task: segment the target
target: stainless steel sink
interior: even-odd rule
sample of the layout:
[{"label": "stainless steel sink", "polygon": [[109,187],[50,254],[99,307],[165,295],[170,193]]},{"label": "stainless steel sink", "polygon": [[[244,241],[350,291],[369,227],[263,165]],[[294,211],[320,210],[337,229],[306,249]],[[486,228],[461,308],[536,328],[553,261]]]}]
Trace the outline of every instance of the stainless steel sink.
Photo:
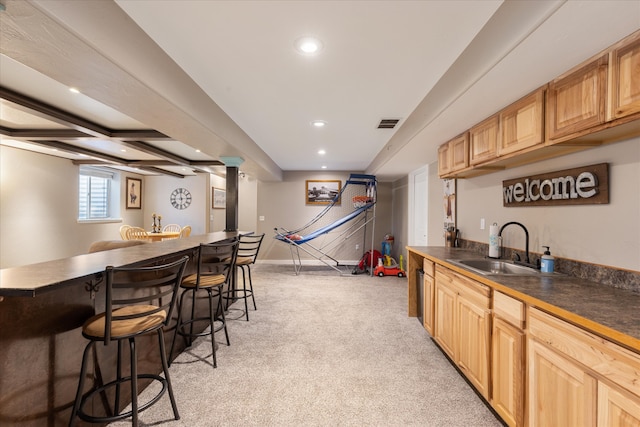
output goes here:
[{"label": "stainless steel sink", "polygon": [[468,269],[483,275],[535,275],[540,274],[540,271],[530,267],[516,264],[514,262],[506,260],[482,259],[446,259],[450,263],[466,269]]}]

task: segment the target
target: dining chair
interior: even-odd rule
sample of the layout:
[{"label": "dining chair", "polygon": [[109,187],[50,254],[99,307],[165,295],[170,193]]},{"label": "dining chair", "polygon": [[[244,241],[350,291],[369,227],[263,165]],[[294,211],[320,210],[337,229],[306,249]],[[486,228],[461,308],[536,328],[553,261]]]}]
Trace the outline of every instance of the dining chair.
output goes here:
[{"label": "dining chair", "polygon": [[168,224],[163,227],[162,232],[176,232],[180,233],[182,229],[182,228],[180,225],[176,224]]},{"label": "dining chair", "polygon": [[140,227],[133,227],[133,226],[126,230],[127,240],[133,240],[148,239],[149,235],[149,233],[144,229]]},{"label": "dining chair", "polygon": [[180,238],[187,237],[189,237],[191,233],[192,229],[190,225],[189,225],[182,227],[180,234]]},{"label": "dining chair", "polygon": [[126,234],[126,231],[132,226],[128,225],[122,225],[119,230],[121,237],[124,240],[128,240],[128,238]]},{"label": "dining chair", "polygon": [[[175,420],[180,418],[173,391],[166,357],[163,331],[171,319],[176,303],[178,291],[189,258],[185,256],[178,260],[159,265],[147,267],[117,267],[107,266],[103,274],[105,279],[104,306],[106,310],[87,319],[82,328],[82,334],[88,341],[83,354],[77,391],[69,423],[71,427],[77,417],[87,422],[104,424],[131,417],[132,425],[137,426],[139,413],[157,402],[164,393],[168,392]],[[117,346],[116,369],[116,379],[106,383],[98,378],[88,392],[84,390],[86,379],[94,377],[95,372],[101,372],[98,364],[91,374],[87,372],[90,360],[97,360],[96,345],[100,341],[106,347],[115,342]],[[142,336],[156,334],[158,341],[158,355],[150,358],[146,348],[142,355],[146,362],[159,359],[164,377],[155,371],[151,373],[138,373],[136,340]],[[156,396],[142,404],[138,403],[138,380],[143,382],[156,381],[162,386]],[[121,386],[130,383],[131,410],[122,413],[121,394],[126,396],[127,391]],[[123,366],[130,369],[129,375],[122,375]],[[129,354],[130,362],[123,360],[122,354]],[[114,361],[108,357],[103,363]],[[103,405],[106,415],[100,413]],[[90,358],[92,348],[95,356]]]}]

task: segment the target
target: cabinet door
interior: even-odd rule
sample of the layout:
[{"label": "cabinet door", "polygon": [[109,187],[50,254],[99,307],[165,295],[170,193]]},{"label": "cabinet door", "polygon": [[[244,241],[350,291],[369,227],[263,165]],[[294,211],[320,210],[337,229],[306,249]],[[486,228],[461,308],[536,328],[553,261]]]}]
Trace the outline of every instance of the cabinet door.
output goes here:
[{"label": "cabinet door", "polygon": [[480,394],[489,400],[489,359],[490,337],[490,310],[478,306],[469,300],[461,293],[457,299],[458,333],[457,364],[466,376],[474,385]]},{"label": "cabinet door", "polygon": [[635,113],[640,112],[640,32],[632,36],[631,40],[627,40],[622,46],[612,51],[611,55],[610,70],[610,102],[607,120],[611,120],[627,116]]},{"label": "cabinet door", "polygon": [[501,137],[497,152],[498,156],[516,152],[529,147],[544,143],[544,98],[545,90],[541,89],[521,99],[503,110],[500,114],[500,119]]},{"label": "cabinet door", "polygon": [[570,74],[553,81],[549,84],[547,105],[549,133],[549,139],[554,139],[591,128],[605,122],[605,111],[606,89],[608,56],[605,55]]},{"label": "cabinet door", "polygon": [[598,414],[597,423],[598,427],[636,427],[640,426],[640,398],[624,392],[619,389],[611,387],[599,381],[598,386]]},{"label": "cabinet door", "polygon": [[425,273],[424,280],[424,287],[423,318],[423,326],[432,337],[434,334],[433,326],[434,322],[434,278]]},{"label": "cabinet door", "polygon": [[494,409],[510,427],[523,426],[524,420],[523,414],[524,402],[524,350],[525,340],[523,331],[494,316],[492,331],[492,397],[491,402]]},{"label": "cabinet door", "polygon": [[449,148],[451,171],[455,172],[465,168],[469,166],[469,138],[468,133],[464,133],[449,142]]},{"label": "cabinet door", "polygon": [[497,149],[499,134],[499,116],[495,115],[487,119],[470,129],[469,136],[469,149],[470,163],[473,165],[494,159],[497,154]]},{"label": "cabinet door", "polygon": [[581,368],[556,352],[533,339],[528,339],[528,346],[529,371],[528,376],[528,388],[529,426],[536,427],[576,426],[587,427],[595,427],[596,417],[596,380],[588,374]]},{"label": "cabinet door", "polygon": [[455,344],[457,337],[455,319],[455,305],[456,295],[453,290],[439,282],[436,275],[436,291],[435,296],[436,300],[435,325],[435,339],[444,351],[455,361]]},{"label": "cabinet door", "polygon": [[446,143],[441,145],[438,149],[438,172],[440,177],[447,175],[451,170],[449,149],[449,145],[450,144]]}]

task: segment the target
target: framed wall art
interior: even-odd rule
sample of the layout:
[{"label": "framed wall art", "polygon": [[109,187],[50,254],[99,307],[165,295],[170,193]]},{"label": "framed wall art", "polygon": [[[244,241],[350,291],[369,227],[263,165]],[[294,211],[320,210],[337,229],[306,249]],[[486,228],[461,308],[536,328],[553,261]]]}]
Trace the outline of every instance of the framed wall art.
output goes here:
[{"label": "framed wall art", "polygon": [[[338,196],[341,190],[341,180],[305,180],[305,203],[308,205],[327,205],[337,196]],[[341,201],[339,197],[335,204],[339,205]]]},{"label": "framed wall art", "polygon": [[215,209],[225,209],[226,207],[226,190],[213,187],[212,190],[212,208]]},{"label": "framed wall art", "polygon": [[142,203],[142,180],[140,179],[126,177],[126,209],[141,209]]}]

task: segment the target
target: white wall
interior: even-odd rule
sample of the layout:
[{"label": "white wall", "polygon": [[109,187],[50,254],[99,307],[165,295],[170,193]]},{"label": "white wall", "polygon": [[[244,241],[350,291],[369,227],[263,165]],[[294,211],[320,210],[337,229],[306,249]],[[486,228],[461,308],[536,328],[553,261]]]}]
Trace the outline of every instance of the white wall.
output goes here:
[{"label": "white wall", "polygon": [[[560,257],[636,271],[640,271],[640,137],[629,140],[592,148],[576,153],[474,178],[457,180],[457,216],[462,238],[488,244],[489,224],[495,222],[500,225],[510,221],[522,222],[530,232],[530,250],[539,254],[542,250],[541,245],[549,245],[553,254]],[[552,206],[546,207],[502,207],[502,181],[525,176],[589,165],[598,163],[609,163],[609,181],[610,203],[606,205]],[[524,233],[514,226],[513,230],[505,230],[505,246],[520,249],[524,249]],[[430,205],[438,206],[442,196],[441,180],[430,176]],[[435,234],[441,234],[442,226],[441,213],[437,215],[430,212],[429,227]],[[480,218],[485,218],[487,226],[486,230],[480,230]],[[431,181],[437,181],[439,187],[431,186]]]},{"label": "white wall", "polygon": [[[144,228],[150,231],[152,224],[152,214],[162,215],[162,225],[173,223],[183,226],[190,225],[192,229],[192,234],[203,234],[207,232],[210,205],[209,174],[199,174],[198,175],[179,178],[164,175],[158,176],[146,176],[143,185],[143,194]],[[173,207],[170,200],[171,193],[178,188],[185,188],[191,193],[192,203],[185,209],[180,210]]]},{"label": "white wall", "polygon": [[[275,239],[274,228],[283,227],[290,230],[304,225],[320,212],[325,206],[310,206],[305,204],[305,181],[310,179],[319,180],[333,180],[340,179],[344,185],[350,173],[334,172],[285,172],[281,182],[258,182],[257,212],[258,216],[264,216],[265,221],[258,221],[258,232],[264,232],[266,236],[261,252],[261,259],[280,260],[290,260],[291,256],[288,245]],[[391,208],[391,183],[378,183],[376,211],[374,248],[380,250],[384,235],[392,231]],[[339,252],[339,260],[346,261],[359,260],[363,253],[362,247],[364,243],[369,250],[371,243],[369,239],[365,244],[361,239],[352,238]],[[301,257],[308,259],[309,257],[301,251]],[[367,234],[369,237],[371,228],[367,228]],[[355,244],[359,244],[360,248],[356,251]],[[344,199],[342,203],[352,203]],[[316,244],[320,242],[317,238]]]},{"label": "white wall", "polygon": [[[124,196],[121,196],[121,221],[109,223],[78,223],[78,181],[79,167],[72,164],[70,160],[31,152],[0,145],[0,268],[5,268],[69,257],[85,253],[93,241],[104,240],[120,240],[119,227],[124,223],[142,227],[143,215],[142,210],[124,210]],[[120,178],[120,194],[125,195],[125,176],[141,176],[122,174]]]}]

